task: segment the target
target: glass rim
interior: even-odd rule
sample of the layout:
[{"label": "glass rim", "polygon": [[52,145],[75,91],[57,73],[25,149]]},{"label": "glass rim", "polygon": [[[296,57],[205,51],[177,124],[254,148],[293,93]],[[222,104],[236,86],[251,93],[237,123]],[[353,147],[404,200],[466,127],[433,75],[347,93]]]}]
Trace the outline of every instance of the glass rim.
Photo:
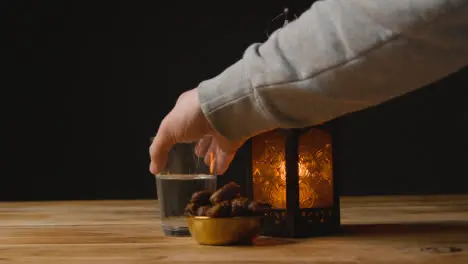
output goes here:
[{"label": "glass rim", "polygon": [[162,179],[181,180],[203,179],[216,179],[217,177],[217,175],[211,174],[206,174],[202,173],[196,174],[181,174],[173,173],[175,174],[167,173],[169,174],[159,173],[161,174],[153,175],[157,178]]}]

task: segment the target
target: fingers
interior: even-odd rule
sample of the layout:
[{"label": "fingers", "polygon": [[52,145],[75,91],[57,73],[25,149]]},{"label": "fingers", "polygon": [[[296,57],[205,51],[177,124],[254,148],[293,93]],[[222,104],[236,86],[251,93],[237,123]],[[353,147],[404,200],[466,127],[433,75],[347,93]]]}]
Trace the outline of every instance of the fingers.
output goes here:
[{"label": "fingers", "polygon": [[204,156],[204,163],[211,168],[212,166],[216,166],[217,165],[212,163],[215,161],[216,153],[218,146],[217,142],[215,138],[212,138],[212,140],[210,140],[210,144]]},{"label": "fingers", "polygon": [[[161,125],[154,139],[150,148],[151,163],[150,170],[153,174],[160,173],[166,165],[168,154],[174,144],[179,143],[191,143],[197,141],[205,135],[209,134],[211,128],[208,123],[208,121],[204,115],[201,108],[196,89],[193,89],[180,95],[174,107],[161,123]],[[205,156],[211,143],[209,139],[205,139],[200,141],[196,151],[198,156]]]},{"label": "fingers", "polygon": [[159,129],[150,147],[150,155],[151,159],[150,170],[152,174],[157,174],[161,172],[165,166],[167,161],[167,157],[170,150],[175,143],[175,139],[168,126],[167,121],[163,120]]},{"label": "fingers", "polygon": [[203,158],[205,157],[211,144],[212,140],[212,136],[206,136],[200,139],[195,147],[195,153],[198,157]]},{"label": "fingers", "polygon": [[175,106],[169,114],[164,118],[152,143],[150,149],[151,162],[150,167],[151,174],[157,174],[161,172],[166,165],[169,152],[174,144],[179,143],[190,143],[199,141],[195,148],[195,154],[199,157],[204,158],[204,162],[212,169],[214,165],[218,174],[224,173],[227,169],[233,158],[235,153],[240,146],[242,142],[231,142],[220,135],[213,129],[204,114],[201,108],[196,89],[193,89],[182,94],[179,98]]},{"label": "fingers", "polygon": [[[224,174],[228,168],[234,157],[236,152],[235,151],[231,152],[227,152],[220,148],[219,144],[216,138],[212,138],[210,141],[211,143],[207,151],[205,152],[204,159],[205,164],[210,167],[210,172],[214,172],[218,175]],[[206,145],[206,142],[202,143]]]}]

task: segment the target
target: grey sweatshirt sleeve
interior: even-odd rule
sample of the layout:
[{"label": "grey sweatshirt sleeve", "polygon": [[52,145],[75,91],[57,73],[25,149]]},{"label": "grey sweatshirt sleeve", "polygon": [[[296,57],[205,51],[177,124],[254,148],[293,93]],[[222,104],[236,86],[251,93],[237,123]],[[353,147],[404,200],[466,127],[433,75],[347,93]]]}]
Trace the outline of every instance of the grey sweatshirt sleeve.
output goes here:
[{"label": "grey sweatshirt sleeve", "polygon": [[243,139],[266,130],[281,128],[304,127],[321,123],[345,114],[373,106],[421,87],[439,79],[467,65],[468,61],[468,0],[325,0],[317,2],[297,19],[275,33],[264,43],[257,43],[248,47],[241,59],[214,78],[203,82],[197,87],[203,112],[216,130],[231,140]]}]

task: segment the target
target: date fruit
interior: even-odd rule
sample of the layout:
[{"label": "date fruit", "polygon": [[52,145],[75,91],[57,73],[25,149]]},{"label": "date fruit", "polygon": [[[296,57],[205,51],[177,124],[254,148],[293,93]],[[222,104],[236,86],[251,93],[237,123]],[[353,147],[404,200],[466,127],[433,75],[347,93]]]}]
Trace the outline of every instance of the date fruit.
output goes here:
[{"label": "date fruit", "polygon": [[195,216],[197,213],[197,211],[199,207],[200,206],[195,203],[191,202],[187,204],[185,208],[185,214],[189,216]]},{"label": "date fruit", "polygon": [[198,208],[196,214],[196,216],[207,216],[208,211],[212,208],[209,206],[202,206]]},{"label": "date fruit", "polygon": [[216,204],[208,210],[207,215],[209,217],[217,218],[226,217],[230,217],[231,213],[231,205],[229,201],[224,201]]},{"label": "date fruit", "polygon": [[266,212],[271,209],[271,206],[267,203],[259,201],[250,201],[248,198],[240,196],[240,186],[234,182],[230,182],[213,193],[206,191],[195,192],[191,197],[190,201],[185,208],[185,214],[188,216],[206,216],[214,218],[231,217],[254,216],[260,216],[265,215]]},{"label": "date fruit", "polygon": [[231,210],[231,214],[233,217],[238,216],[245,216],[250,215],[249,208],[249,203],[250,203],[249,199],[244,197],[240,197],[232,200],[231,205],[232,209]]},{"label": "date fruit", "polygon": [[219,189],[210,197],[210,201],[214,204],[216,204],[224,201],[231,200],[235,198],[240,196],[240,193],[241,189],[239,185],[234,182],[230,182]]},{"label": "date fruit", "polygon": [[206,190],[202,190],[204,191],[199,191],[194,193],[191,198],[190,202],[196,203],[201,206],[204,205],[208,205],[210,204],[210,200],[209,200],[212,194],[212,193]]}]

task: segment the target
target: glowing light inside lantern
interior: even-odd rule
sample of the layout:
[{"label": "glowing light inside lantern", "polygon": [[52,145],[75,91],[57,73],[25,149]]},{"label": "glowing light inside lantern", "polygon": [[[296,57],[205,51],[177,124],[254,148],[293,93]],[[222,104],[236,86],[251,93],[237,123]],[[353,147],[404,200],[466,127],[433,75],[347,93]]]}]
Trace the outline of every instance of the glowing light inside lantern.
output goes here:
[{"label": "glowing light inside lantern", "polygon": [[[299,177],[299,202],[301,208],[325,207],[329,207],[333,206],[333,191],[331,147],[330,137],[320,130],[313,129],[301,136],[299,147],[298,175]],[[275,208],[286,208],[286,169],[284,145],[284,139],[279,133],[271,133],[256,139],[253,143],[253,170],[254,192],[254,199],[265,200],[269,202]]]}]

